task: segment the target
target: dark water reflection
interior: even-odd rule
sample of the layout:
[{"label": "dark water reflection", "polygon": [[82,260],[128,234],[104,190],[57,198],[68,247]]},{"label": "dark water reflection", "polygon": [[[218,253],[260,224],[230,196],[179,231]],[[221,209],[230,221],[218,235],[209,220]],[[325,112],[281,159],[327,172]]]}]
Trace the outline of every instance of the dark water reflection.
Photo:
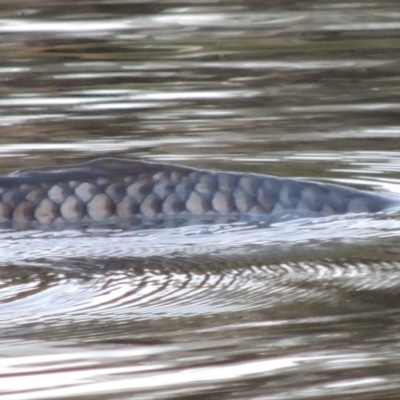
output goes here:
[{"label": "dark water reflection", "polygon": [[[64,232],[0,232],[0,393],[2,399],[132,399],[188,398],[231,399],[327,399],[398,399],[400,395],[399,309],[400,297],[399,214],[369,217],[298,221],[269,228],[245,226],[221,226],[146,232],[96,231]],[[64,2],[0,2],[0,172],[36,166],[69,164],[101,156],[137,157],[196,166],[328,180],[373,190],[399,193],[400,8],[397,1],[321,1],[302,2],[278,1],[180,2],[90,1]]]}]

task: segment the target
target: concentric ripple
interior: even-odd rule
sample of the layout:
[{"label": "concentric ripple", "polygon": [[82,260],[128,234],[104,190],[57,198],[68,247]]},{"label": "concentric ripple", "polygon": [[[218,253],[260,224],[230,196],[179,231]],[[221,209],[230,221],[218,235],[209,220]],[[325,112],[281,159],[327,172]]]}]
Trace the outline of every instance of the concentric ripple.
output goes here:
[{"label": "concentric ripple", "polygon": [[3,327],[56,320],[65,324],[67,319],[86,321],[99,317],[112,320],[125,320],[132,317],[136,320],[186,316],[208,316],[260,309],[277,305],[290,307],[294,302],[327,299],[331,300],[346,292],[398,288],[400,284],[400,261],[396,255],[373,257],[380,249],[379,241],[384,239],[386,249],[390,248],[390,242],[396,248],[400,230],[400,221],[395,216],[384,216],[293,221],[266,227],[259,225],[222,225],[210,227],[202,226],[165,230],[151,230],[140,232],[97,230],[85,231],[39,232],[2,232],[0,244],[0,302],[2,310],[0,321]]},{"label": "concentric ripple", "polygon": [[268,308],[277,305],[290,308],[292,303],[341,298],[347,293],[363,290],[398,289],[400,285],[400,262],[363,262],[362,259],[349,261],[344,260],[298,261],[263,262],[260,257],[185,256],[168,258],[158,257],[127,259],[111,259],[89,266],[82,260],[72,260],[66,268],[64,262],[56,263],[53,267],[64,271],[59,273],[42,266],[28,266],[23,275],[15,276],[15,267],[3,267],[1,272],[0,301],[2,311],[0,319],[3,328],[56,320],[59,326],[70,320],[89,321],[94,318],[105,320],[122,321],[133,318],[137,321],[188,316],[208,316]]}]

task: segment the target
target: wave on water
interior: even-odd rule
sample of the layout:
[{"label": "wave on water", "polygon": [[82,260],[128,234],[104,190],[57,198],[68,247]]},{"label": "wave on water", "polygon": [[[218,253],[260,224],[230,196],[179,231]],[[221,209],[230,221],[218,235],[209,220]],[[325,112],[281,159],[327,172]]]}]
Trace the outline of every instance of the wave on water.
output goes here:
[{"label": "wave on water", "polygon": [[302,251],[323,250],[331,246],[373,243],[388,237],[398,237],[400,233],[400,221],[399,214],[388,214],[335,216],[320,218],[307,218],[266,225],[262,223],[241,223],[191,226],[176,228],[138,230],[102,229],[47,231],[32,230],[26,231],[4,231],[0,233],[0,264],[7,265],[24,262],[65,260],[83,258],[93,260],[103,260],[107,258],[115,258],[163,256],[224,255],[272,254],[277,257],[284,256],[289,252],[298,249]]}]

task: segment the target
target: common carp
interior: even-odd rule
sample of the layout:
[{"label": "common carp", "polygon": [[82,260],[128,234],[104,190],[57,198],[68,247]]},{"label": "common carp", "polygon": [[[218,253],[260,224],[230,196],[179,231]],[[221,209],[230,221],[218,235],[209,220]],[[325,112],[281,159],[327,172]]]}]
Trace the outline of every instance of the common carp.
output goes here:
[{"label": "common carp", "polygon": [[19,171],[0,178],[0,226],[6,228],[35,228],[52,227],[56,228],[90,226],[115,226],[136,228],[164,226],[176,226],[198,223],[205,224],[244,221],[278,221],[282,219],[324,216],[355,213],[375,213],[400,207],[400,197],[359,190],[338,185],[249,173],[211,171],[175,165],[110,158],[103,158],[72,166]]}]

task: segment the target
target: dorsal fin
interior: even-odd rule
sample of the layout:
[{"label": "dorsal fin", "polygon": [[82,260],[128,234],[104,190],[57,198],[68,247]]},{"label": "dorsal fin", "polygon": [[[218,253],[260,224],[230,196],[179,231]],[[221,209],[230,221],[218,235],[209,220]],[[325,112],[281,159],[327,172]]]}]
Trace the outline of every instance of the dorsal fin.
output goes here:
[{"label": "dorsal fin", "polygon": [[75,178],[87,176],[93,177],[94,176],[117,175],[138,174],[149,172],[155,173],[159,171],[179,171],[189,173],[196,170],[192,168],[175,165],[149,162],[137,160],[133,160],[113,158],[100,158],[79,164],[68,166],[64,166],[60,168],[44,168],[19,170],[9,175],[10,177],[29,178],[35,179],[56,177],[59,179],[63,177],[67,178]]}]

